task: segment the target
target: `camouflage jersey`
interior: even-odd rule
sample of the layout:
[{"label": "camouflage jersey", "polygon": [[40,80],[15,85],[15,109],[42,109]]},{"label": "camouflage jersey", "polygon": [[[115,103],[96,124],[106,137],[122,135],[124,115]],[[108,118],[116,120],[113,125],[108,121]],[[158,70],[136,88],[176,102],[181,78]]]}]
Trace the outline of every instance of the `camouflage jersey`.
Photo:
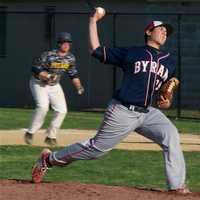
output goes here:
[{"label": "camouflage jersey", "polygon": [[[32,68],[32,72],[34,77],[41,83],[47,84],[50,85],[54,85],[58,83],[60,81],[62,74],[67,73],[71,79],[79,77],[78,76],[78,72],[76,68],[75,62],[76,62],[75,56],[71,53],[69,52],[64,56],[59,56],[58,52],[59,51],[55,49],[55,50],[44,52],[39,58],[34,61]],[[47,71],[51,76],[50,80],[49,81],[45,81],[39,80],[38,75],[38,74],[43,71]]]}]

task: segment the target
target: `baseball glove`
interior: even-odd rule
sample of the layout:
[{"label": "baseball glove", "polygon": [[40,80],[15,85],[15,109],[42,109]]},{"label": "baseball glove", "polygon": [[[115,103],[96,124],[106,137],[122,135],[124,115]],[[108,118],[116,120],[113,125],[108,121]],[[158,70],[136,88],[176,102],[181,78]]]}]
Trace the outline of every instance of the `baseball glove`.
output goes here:
[{"label": "baseball glove", "polygon": [[46,71],[43,71],[39,73],[38,77],[41,81],[42,83],[50,85],[55,85],[55,83],[57,83],[59,81],[60,77],[58,74],[54,73],[51,74]]},{"label": "baseball glove", "polygon": [[178,79],[174,77],[173,77],[170,79],[165,83],[161,86],[158,97],[157,103],[158,107],[162,109],[166,109],[170,107],[171,105],[175,90],[178,88],[179,84],[180,83]]}]

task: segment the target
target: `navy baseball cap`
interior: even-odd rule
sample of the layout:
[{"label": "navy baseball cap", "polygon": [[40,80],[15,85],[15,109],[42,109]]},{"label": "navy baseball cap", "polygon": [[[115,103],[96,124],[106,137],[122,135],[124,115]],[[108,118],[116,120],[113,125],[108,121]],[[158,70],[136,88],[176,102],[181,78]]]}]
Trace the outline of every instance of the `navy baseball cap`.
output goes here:
[{"label": "navy baseball cap", "polygon": [[161,21],[151,21],[146,27],[144,31],[146,36],[146,31],[149,30],[151,31],[152,30],[157,27],[162,26],[164,26],[166,28],[167,32],[167,36],[171,35],[173,32],[173,27],[169,24],[165,23]]},{"label": "navy baseball cap", "polygon": [[72,43],[72,37],[70,33],[66,32],[60,32],[57,37],[57,42],[60,43],[67,42]]}]

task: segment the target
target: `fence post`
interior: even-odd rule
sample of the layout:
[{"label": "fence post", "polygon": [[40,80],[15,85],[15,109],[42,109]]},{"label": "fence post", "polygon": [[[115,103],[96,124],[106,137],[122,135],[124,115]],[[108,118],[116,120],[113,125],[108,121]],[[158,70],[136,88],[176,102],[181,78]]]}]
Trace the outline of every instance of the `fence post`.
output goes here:
[{"label": "fence post", "polygon": [[[116,18],[117,14],[115,12],[113,15],[113,47],[116,47]],[[112,90],[114,95],[116,88],[116,83],[117,85],[116,79],[117,73],[117,69],[114,65],[113,68],[113,89]]]},{"label": "fence post", "polygon": [[[181,16],[183,15],[179,14],[178,15],[178,23],[177,38],[178,55],[178,75],[177,75],[179,80],[182,82],[182,76],[181,61],[181,29],[180,31],[181,27]],[[177,118],[180,118],[181,116],[181,107],[182,109],[181,102],[181,92],[182,88],[181,83],[177,94]]]},{"label": "fence post", "polygon": [[7,7],[3,6],[0,6],[0,57],[4,58],[6,55],[6,37],[7,33],[6,35],[7,18]]},{"label": "fence post", "polygon": [[53,46],[53,39],[55,36],[55,13],[54,15],[55,10],[55,6],[47,6],[46,9],[46,21],[45,32],[45,36],[47,47],[47,48],[51,49]]}]

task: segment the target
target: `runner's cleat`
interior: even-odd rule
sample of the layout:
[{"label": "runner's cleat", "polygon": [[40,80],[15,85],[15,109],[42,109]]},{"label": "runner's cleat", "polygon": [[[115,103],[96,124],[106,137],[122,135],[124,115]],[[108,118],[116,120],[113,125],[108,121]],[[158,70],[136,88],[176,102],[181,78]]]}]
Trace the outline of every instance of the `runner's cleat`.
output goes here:
[{"label": "runner's cleat", "polygon": [[31,145],[33,141],[33,134],[29,133],[30,132],[26,132],[24,136],[24,140],[26,144]]},{"label": "runner's cleat", "polygon": [[46,138],[44,142],[48,145],[52,146],[56,146],[57,144],[57,140],[55,138],[51,138],[47,137]]}]

